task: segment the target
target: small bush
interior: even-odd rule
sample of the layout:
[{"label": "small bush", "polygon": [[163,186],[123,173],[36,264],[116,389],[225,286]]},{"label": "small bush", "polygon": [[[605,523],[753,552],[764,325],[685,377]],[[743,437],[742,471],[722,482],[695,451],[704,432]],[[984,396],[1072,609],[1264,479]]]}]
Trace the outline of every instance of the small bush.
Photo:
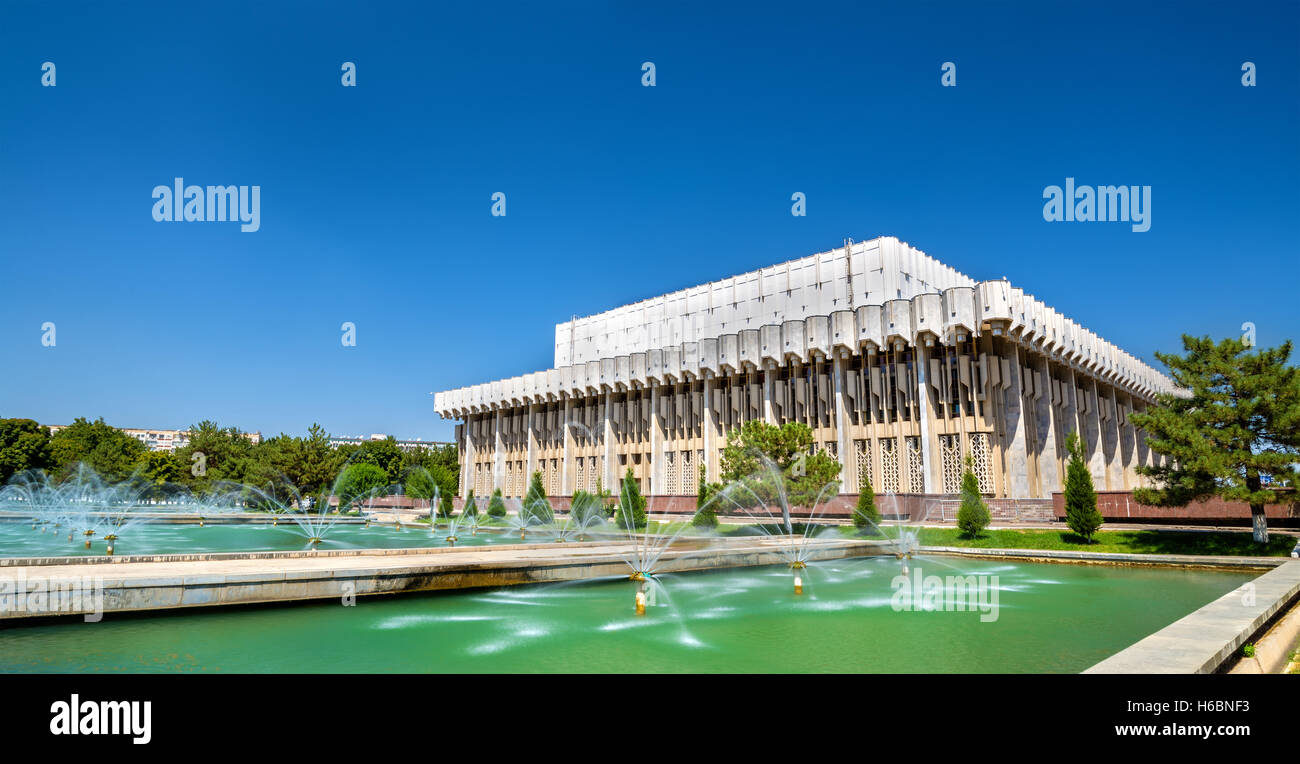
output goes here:
[{"label": "small bush", "polygon": [[705,465],[701,464],[699,468],[699,473],[697,493],[697,510],[691,522],[694,527],[715,528],[719,525],[715,506],[711,499],[721,487],[709,484],[706,479],[707,473]]},{"label": "small bush", "polygon": [[507,513],[507,509],[503,497],[501,489],[496,489],[493,493],[488,504],[487,512],[488,517],[497,518],[505,517]]},{"label": "small bush", "polygon": [[979,491],[978,480],[972,470],[972,460],[967,456],[966,463],[966,469],[963,475],[961,493],[961,503],[957,517],[957,525],[966,535],[973,538],[978,536],[989,524],[991,519],[988,508],[982,499]]},{"label": "small bush", "polygon": [[622,482],[619,505],[616,513],[619,526],[626,529],[644,528],[647,523],[646,500],[640,491],[639,484],[629,467]]},{"label": "small bush", "polygon": [[881,521],[881,515],[874,502],[874,491],[865,467],[861,471],[859,483],[860,487],[858,500],[853,515],[853,525],[858,528],[877,527]]}]

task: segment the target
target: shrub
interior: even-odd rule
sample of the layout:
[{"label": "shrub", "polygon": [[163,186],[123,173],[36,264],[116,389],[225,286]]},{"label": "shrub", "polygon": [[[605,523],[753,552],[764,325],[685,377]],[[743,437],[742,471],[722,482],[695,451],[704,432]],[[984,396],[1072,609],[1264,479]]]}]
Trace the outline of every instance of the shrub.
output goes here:
[{"label": "shrub", "polygon": [[694,527],[716,528],[719,523],[715,507],[712,499],[719,487],[709,484],[706,479],[707,473],[705,465],[701,464],[699,468],[699,473],[697,495],[697,510],[691,522]]},{"label": "shrub", "polygon": [[991,519],[988,508],[980,496],[978,480],[972,470],[972,460],[967,456],[966,463],[966,468],[962,478],[961,495],[961,503],[957,517],[957,526],[968,536],[974,538],[987,527]]},{"label": "shrub", "polygon": [[619,506],[617,512],[617,521],[620,527],[627,529],[643,528],[647,525],[646,500],[640,491],[639,485],[630,468],[628,468],[623,480]]},{"label": "shrub", "polygon": [[487,509],[487,516],[494,518],[500,518],[506,516],[507,512],[501,489],[495,489],[489,501]]},{"label": "shrub", "polygon": [[554,513],[544,489],[540,472],[536,471],[532,474],[529,487],[522,502],[520,512],[521,519],[534,519],[543,524],[551,524],[554,520]]},{"label": "shrub", "polygon": [[1091,542],[1093,536],[1103,523],[1103,519],[1097,507],[1097,497],[1092,478],[1084,457],[1084,449],[1076,431],[1071,432],[1066,441],[1066,449],[1070,457],[1067,465],[1064,489],[1064,499],[1067,525],[1073,531]]},{"label": "shrub", "polygon": [[473,489],[469,489],[466,498],[464,506],[462,510],[462,515],[469,516],[473,516],[478,514],[478,510],[476,505],[476,501]]},{"label": "shrub", "polygon": [[585,491],[579,490],[573,494],[570,510],[570,516],[573,521],[580,525],[590,522],[602,514],[600,503],[596,496]]},{"label": "shrub", "polygon": [[871,484],[865,465],[860,475],[858,500],[853,515],[853,525],[858,528],[871,527],[877,527],[882,519],[874,500],[874,490]]},{"label": "shrub", "polygon": [[444,518],[450,518],[453,512],[453,508],[452,497],[450,493],[443,493],[440,498],[437,511],[438,516]]}]

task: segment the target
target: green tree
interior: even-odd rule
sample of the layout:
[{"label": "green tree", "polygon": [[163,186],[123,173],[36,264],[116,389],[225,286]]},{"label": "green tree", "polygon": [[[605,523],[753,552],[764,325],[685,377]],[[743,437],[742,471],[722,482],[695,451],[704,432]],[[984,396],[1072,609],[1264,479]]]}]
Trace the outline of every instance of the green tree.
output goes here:
[{"label": "green tree", "polygon": [[474,495],[473,489],[472,488],[467,491],[467,493],[464,505],[462,509],[462,515],[471,516],[476,516],[478,513],[477,501]]},{"label": "green tree", "polygon": [[569,512],[571,520],[580,525],[592,522],[598,517],[603,517],[602,509],[598,498],[592,494],[582,490],[578,490],[573,494]]},{"label": "green tree", "polygon": [[1067,435],[1066,450],[1069,456],[1064,487],[1064,499],[1067,525],[1073,531],[1090,541],[1095,533],[1104,522],[1097,506],[1097,497],[1092,477],[1086,461],[1083,447],[1076,430]]},{"label": "green tree", "polygon": [[180,483],[185,473],[185,465],[174,453],[165,451],[150,451],[143,455],[137,465],[134,477],[145,484],[144,498],[160,498],[166,495],[166,487],[170,484]]},{"label": "green tree", "polygon": [[1134,490],[1134,499],[1145,505],[1175,507],[1216,496],[1250,505],[1254,540],[1261,544],[1269,543],[1265,506],[1279,501],[1279,495],[1267,486],[1294,484],[1300,453],[1300,370],[1288,363],[1293,344],[1288,340],[1277,347],[1252,350],[1240,339],[1229,338],[1216,343],[1209,337],[1182,336],[1185,355],[1156,353],[1156,357],[1168,368],[1179,392],[1157,394],[1157,406],[1129,417],[1133,424],[1144,432],[1149,449],[1166,457],[1161,465],[1139,465],[1136,472],[1152,479],[1153,486]]},{"label": "green tree", "polygon": [[543,484],[540,471],[533,471],[529,486],[522,502],[520,512],[521,518],[532,518],[543,524],[551,524],[554,520],[554,513],[546,494]]},{"label": "green tree", "polygon": [[700,464],[698,472],[696,512],[692,519],[692,525],[696,527],[715,528],[719,525],[714,498],[721,486],[712,485],[707,482],[707,472],[705,464]]},{"label": "green tree", "polygon": [[78,463],[84,463],[110,483],[122,482],[133,474],[137,464],[148,450],[144,444],[116,428],[107,425],[102,418],[92,422],[78,417],[71,425],[54,434],[50,440],[50,453],[61,478],[66,478]]},{"label": "green tree", "polygon": [[236,427],[222,427],[212,420],[203,420],[189,428],[187,445],[177,450],[177,454],[188,467],[184,478],[194,491],[205,492],[216,483],[222,481],[244,483],[248,481],[251,454],[253,447],[251,440]]},{"label": "green tree", "polygon": [[404,453],[398,446],[394,438],[390,437],[385,439],[365,441],[352,449],[348,456],[351,463],[369,463],[375,465],[386,471],[390,482],[395,483],[400,481],[403,473],[403,465]]},{"label": "green tree", "polygon": [[450,518],[454,510],[451,493],[442,493],[439,500],[437,512],[439,517],[444,518]]},{"label": "green tree", "polygon": [[990,513],[980,494],[978,480],[972,469],[972,460],[968,455],[961,485],[961,502],[957,517],[957,525],[966,535],[973,538],[978,536],[990,522]]},{"label": "green tree", "polygon": [[0,419],[0,486],[16,473],[28,470],[49,470],[55,465],[51,451],[51,438],[48,428],[40,426],[36,421],[29,419]]},{"label": "green tree", "polygon": [[626,529],[644,528],[647,523],[647,515],[646,511],[647,501],[640,491],[639,484],[629,466],[622,481],[620,495],[619,506],[616,512],[619,527]]},{"label": "green tree", "polygon": [[777,426],[758,420],[749,420],[740,429],[729,432],[721,456],[721,477],[724,484],[737,483],[728,492],[728,498],[740,507],[780,504],[786,526],[790,527],[789,507],[812,507],[839,494],[841,464],[820,449],[810,453],[814,442],[811,429],[804,423],[790,422]]},{"label": "green tree", "polygon": [[349,464],[342,472],[334,487],[334,491],[339,500],[339,512],[349,511],[355,503],[364,501],[369,498],[386,494],[389,484],[387,472],[371,462]]},{"label": "green tree", "polygon": [[344,454],[329,445],[329,434],[318,424],[313,422],[306,437],[294,440],[292,451],[292,458],[286,468],[286,474],[303,495],[310,495],[320,498],[324,497],[337,478],[344,464]]},{"label": "green tree", "polygon": [[486,514],[490,517],[495,518],[506,517],[507,510],[501,490],[500,488],[494,490],[489,501]]},{"label": "green tree", "polygon": [[877,528],[882,519],[881,515],[875,503],[874,491],[865,464],[859,475],[859,495],[853,515],[853,523],[855,527],[861,528],[868,527]]}]

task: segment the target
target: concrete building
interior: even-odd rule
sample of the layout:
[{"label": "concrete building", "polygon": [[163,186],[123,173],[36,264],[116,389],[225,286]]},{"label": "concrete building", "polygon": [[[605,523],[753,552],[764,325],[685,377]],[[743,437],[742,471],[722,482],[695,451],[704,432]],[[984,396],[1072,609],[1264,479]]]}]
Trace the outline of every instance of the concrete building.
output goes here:
[{"label": "concrete building", "polygon": [[970,456],[983,493],[1001,499],[1041,499],[1062,488],[1067,432],[1080,431],[1098,490],[1127,490],[1140,484],[1133,468],[1154,458],[1128,417],[1152,404],[1156,392],[1173,390],[1171,380],[1006,280],[977,282],[893,237],[882,237],[645,300],[555,326],[554,368],[435,394],[435,408],[442,417],[458,419],[456,437],[461,459],[461,496],[472,487],[479,496],[499,487],[509,497],[523,496],[532,472],[539,471],[549,494],[561,496],[614,484],[630,466],[648,496],[694,495],[701,463],[716,481],[725,434],[750,419],[806,422],[820,447],[842,463],[843,493],[856,493],[864,471],[877,493],[949,494],[958,492],[965,456]]},{"label": "concrete building", "polygon": [[[370,441],[381,441],[389,439],[391,435],[379,433],[372,433],[368,437],[358,436],[330,436],[329,446],[336,449],[344,445],[358,445]],[[395,440],[397,447],[403,451],[413,451],[419,449],[435,449],[450,445],[450,443],[441,441],[425,441],[421,439],[407,440]]]},{"label": "concrete building", "polygon": [[[188,445],[189,439],[189,429],[116,428],[122,432],[137,439],[152,451],[160,451],[173,452]],[[255,445],[261,442],[260,432],[242,433],[247,438]],[[43,425],[49,428],[51,435],[69,426],[67,425]]]}]

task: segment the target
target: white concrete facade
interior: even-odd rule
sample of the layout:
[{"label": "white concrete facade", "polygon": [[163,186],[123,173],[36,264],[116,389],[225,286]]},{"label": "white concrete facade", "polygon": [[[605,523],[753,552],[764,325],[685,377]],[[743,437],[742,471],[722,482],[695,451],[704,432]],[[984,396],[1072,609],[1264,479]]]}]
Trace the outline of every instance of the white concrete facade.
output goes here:
[{"label": "white concrete facade", "polygon": [[522,496],[532,471],[540,472],[550,495],[611,486],[630,467],[650,495],[693,495],[701,464],[714,480],[726,433],[749,419],[807,422],[818,446],[841,461],[845,492],[857,492],[862,474],[879,493],[955,493],[964,457],[971,456],[984,493],[998,497],[1035,499],[1061,488],[1066,433],[1077,429],[1085,440],[1097,488],[1120,490],[1138,485],[1133,468],[1154,458],[1126,417],[1151,405],[1157,392],[1173,390],[1171,380],[1005,280],[977,282],[892,237],[880,237],[556,325],[555,368],[435,394],[435,408],[442,417],[460,419],[456,439],[461,453],[462,495],[471,488],[480,496],[500,487],[507,496]]}]

